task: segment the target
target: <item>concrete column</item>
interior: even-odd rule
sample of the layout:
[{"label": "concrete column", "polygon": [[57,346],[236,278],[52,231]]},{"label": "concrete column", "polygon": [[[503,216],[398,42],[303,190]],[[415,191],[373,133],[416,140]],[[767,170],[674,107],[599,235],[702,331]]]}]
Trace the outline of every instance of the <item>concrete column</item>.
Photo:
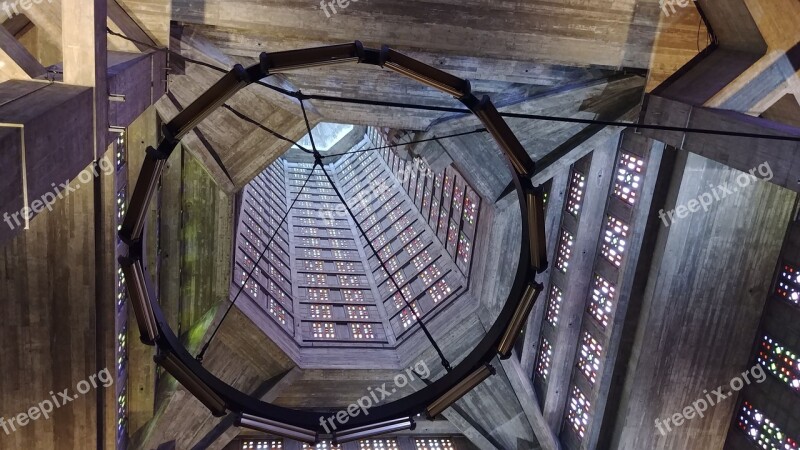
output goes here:
[{"label": "concrete column", "polygon": [[[676,209],[675,222],[661,225],[642,301],[642,307],[611,448],[637,449],[708,448],[722,448],[735,404],[732,398],[730,382],[748,368],[749,355],[777,256],[794,206],[795,194],[772,184],[752,179],[747,186],[736,185],[742,173],[697,155],[684,153],[676,164],[676,172],[664,210]],[[719,387],[728,398],[709,408],[704,417],[675,421],[676,414]],[[709,195],[714,199],[707,209],[689,213],[689,208],[697,210],[698,199],[707,199]],[[722,190],[720,186],[736,189],[735,193],[717,198],[713,194]],[[664,424],[662,436],[656,426],[656,419],[670,420],[670,432]]]}]

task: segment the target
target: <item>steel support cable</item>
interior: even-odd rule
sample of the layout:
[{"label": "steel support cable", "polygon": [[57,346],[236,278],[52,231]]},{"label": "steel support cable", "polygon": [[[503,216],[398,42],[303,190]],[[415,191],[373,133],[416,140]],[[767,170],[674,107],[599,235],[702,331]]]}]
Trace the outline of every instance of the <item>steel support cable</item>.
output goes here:
[{"label": "steel support cable", "polygon": [[[510,118],[594,125],[612,126],[689,133],[772,140],[796,142],[800,142],[800,136],[785,136],[738,132],[700,128],[678,127],[659,125],[651,125],[631,122],[608,121],[592,119],[584,119],[520,113],[500,112],[500,116]],[[465,108],[424,105],[409,103],[380,101],[321,95],[305,95],[298,91],[291,91],[256,80],[254,83],[299,100],[314,100],[345,103],[372,106],[379,106],[429,111],[454,113],[468,115],[472,112]],[[181,58],[186,61],[226,73],[226,70],[208,63],[191,59],[171,50],[148,45],[107,29],[109,33],[127,40],[161,51],[166,51]]]},{"label": "steel support cable", "polygon": [[399,147],[406,145],[436,141],[440,139],[457,137],[486,132],[488,131],[485,127],[467,132],[458,133],[437,137],[429,138],[394,144],[352,151],[343,153],[325,155],[321,158],[329,158],[347,155],[348,154],[354,154],[380,150]]},{"label": "steel support cable", "polygon": [[255,120],[249,117],[235,109],[227,104],[224,104],[223,107],[229,110],[235,115],[245,121],[252,124],[265,131],[277,138],[284,141],[288,142],[294,145],[304,152],[311,154],[314,153],[310,150],[309,150],[295,141],[289,138],[284,136],[277,132],[267,127]]},{"label": "steel support cable", "polygon": [[358,221],[347,203],[325,168],[324,165],[320,164],[323,172],[331,185],[337,196],[344,205],[348,213],[356,225],[359,231],[366,241],[368,245],[383,269],[408,308],[414,316],[417,322],[437,353],[445,370],[449,372],[453,369],[449,362],[422,320],[422,318],[416,310],[410,303],[392,274],[389,270],[371,241],[367,236],[366,232]]},{"label": "steel support cable", "polygon": [[253,273],[258,269],[258,264],[262,261],[264,256],[288,217],[289,213],[298,200],[311,177],[317,165],[310,171],[308,176],[298,192],[296,197],[287,209],[285,214],[276,228],[273,232],[269,240],[251,269],[243,281],[234,298],[227,307],[226,311],[214,330],[208,341],[204,345],[202,349],[195,359],[202,362],[204,356],[214,338],[244,289],[246,285],[252,278]]},{"label": "steel support cable", "polygon": [[452,368],[449,362],[415,309],[408,300],[397,282],[382,260],[377,250],[372,243],[342,194],[327,171],[322,161],[323,158],[316,148],[307,114],[304,105],[304,100],[300,100],[301,107],[308,131],[315,158],[315,163],[314,167],[319,166],[322,170],[329,183],[342,204],[369,246],[376,258],[409,309],[439,356],[442,364],[446,371],[450,372]]}]

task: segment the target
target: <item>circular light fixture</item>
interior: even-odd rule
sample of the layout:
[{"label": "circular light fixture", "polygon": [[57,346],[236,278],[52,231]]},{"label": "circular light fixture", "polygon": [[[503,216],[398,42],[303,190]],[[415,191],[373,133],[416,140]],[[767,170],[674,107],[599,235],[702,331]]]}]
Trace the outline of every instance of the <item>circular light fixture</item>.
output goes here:
[{"label": "circular light fixture", "polygon": [[434,418],[495,372],[489,362],[495,357],[508,358],[542,287],[534,277],[547,268],[542,192],[529,182],[536,166],[487,96],[479,99],[472,93],[469,82],[423,63],[386,47],[379,50],[365,48],[357,41],[348,44],[261,54],[260,63],[247,68],[237,65],[163,127],[163,138],[156,148],[149,147],[124,220],[119,232],[122,244],[120,261],[143,343],[159,348],[156,360],[217,417],[230,412],[237,414],[237,424],[260,431],[315,444],[324,435],[319,412],[292,409],[264,402],[232,387],[212,374],[186,350],[167,322],[153,292],[149,276],[142,262],[144,258],[143,231],[148,205],[155,191],[167,160],[181,138],[239,90],[272,74],[320,65],[355,62],[388,68],[453,96],[467,106],[479,119],[497,142],[507,163],[518,198],[522,225],[518,267],[507,301],[484,338],[458,365],[422,389],[400,400],[372,407],[369,415],[351,418],[348,429],[337,430],[333,435],[334,442],[345,442],[414,427],[414,417],[424,413]]}]

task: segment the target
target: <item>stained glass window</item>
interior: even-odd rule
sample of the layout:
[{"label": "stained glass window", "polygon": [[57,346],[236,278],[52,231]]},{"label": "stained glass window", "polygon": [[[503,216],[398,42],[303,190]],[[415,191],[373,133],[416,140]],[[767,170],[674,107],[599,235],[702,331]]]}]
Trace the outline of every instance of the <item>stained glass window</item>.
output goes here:
[{"label": "stained glass window", "polygon": [[615,294],[615,286],[599,275],[595,274],[591,291],[591,296],[588,311],[604,328],[608,326],[609,320],[614,308]]},{"label": "stained glass window", "polygon": [[342,272],[353,272],[356,270],[356,266],[354,262],[346,262],[338,261],[335,263],[336,269],[337,271]]},{"label": "stained glass window", "polygon": [[452,292],[452,288],[450,287],[445,279],[442,279],[433,286],[427,291],[428,296],[436,303],[445,299]]},{"label": "stained glass window", "polygon": [[762,339],[757,358],[759,363],[765,367],[768,371],[785,383],[795,392],[800,393],[800,357],[796,354],[770,337],[765,335]]},{"label": "stained glass window", "polygon": [[401,286],[405,283],[406,279],[405,275],[401,270],[392,275],[391,279],[388,279],[384,284],[386,291],[391,294],[396,291],[396,286]]},{"label": "stained glass window", "polygon": [[415,239],[405,247],[406,252],[410,255],[413,255],[424,247],[424,243],[422,239],[418,237],[418,238]]},{"label": "stained glass window", "polygon": [[776,294],[780,297],[796,305],[800,306],[800,272],[797,267],[787,263],[784,263],[779,274],[776,290]]},{"label": "stained glass window", "polygon": [[543,336],[542,336],[539,349],[538,358],[536,369],[540,377],[544,380],[548,377],[552,359],[552,347],[549,341]]},{"label": "stained glass window", "polygon": [[303,443],[303,450],[342,450],[340,444],[334,444],[330,441],[322,441],[313,446],[307,443]]},{"label": "stained glass window", "polygon": [[415,446],[416,450],[455,450],[454,444],[452,440],[447,438],[416,438],[415,441]]},{"label": "stained glass window", "polygon": [[608,215],[606,225],[603,235],[603,241],[601,247],[601,254],[610,262],[619,268],[621,264],[626,247],[629,227],[620,220]]},{"label": "stained glass window", "polygon": [[563,292],[559,288],[555,286],[551,286],[550,293],[548,300],[546,315],[546,319],[552,326],[556,326],[557,324],[560,310],[563,299]]},{"label": "stained glass window", "polygon": [[308,299],[315,301],[325,301],[329,300],[329,296],[330,292],[328,289],[312,288],[308,288]]},{"label": "stained glass window", "polygon": [[567,211],[571,214],[576,217],[579,215],[584,195],[585,181],[585,176],[581,173],[573,169],[570,182],[567,202],[566,205]]},{"label": "stained glass window", "polygon": [[404,328],[407,328],[416,321],[415,312],[416,315],[420,315],[416,301],[410,303],[412,307],[414,312],[412,313],[411,309],[407,307],[402,310],[400,316],[401,322]]},{"label": "stained glass window", "polygon": [[573,386],[572,389],[569,401],[568,408],[567,420],[580,438],[584,438],[589,421],[589,412],[591,405],[587,398],[577,386]]},{"label": "stained glass window", "polygon": [[327,275],[323,274],[305,274],[307,284],[314,285],[319,285],[323,286],[327,284]]},{"label": "stained glass window", "polygon": [[369,314],[367,306],[349,306],[349,305],[345,307],[348,319],[369,319]]},{"label": "stained glass window", "polygon": [[303,238],[300,240],[302,245],[312,247],[319,247],[320,245],[320,239],[316,238]]},{"label": "stained glass window", "polygon": [[304,252],[305,256],[308,257],[314,258],[318,258],[322,256],[322,251],[319,249],[305,249]]},{"label": "stained glass window", "polygon": [[325,270],[324,263],[321,261],[317,261],[305,260],[304,262],[303,260],[305,270],[318,271],[323,271]]},{"label": "stained glass window", "polygon": [[340,285],[345,287],[360,286],[361,282],[358,276],[350,275],[339,275],[338,277]]},{"label": "stained glass window", "polygon": [[122,268],[118,268],[117,277],[117,290],[116,288],[117,296],[117,305],[119,311],[125,304],[127,297],[127,292],[125,282],[124,271],[123,273]]},{"label": "stained glass window", "polygon": [[416,231],[413,226],[410,226],[404,230],[398,237],[400,241],[404,244],[408,243],[408,242],[416,236]]},{"label": "stained glass window", "polygon": [[310,305],[310,315],[312,319],[328,319],[332,318],[332,309],[330,305]]},{"label": "stained glass window", "polygon": [[574,243],[574,236],[570,233],[562,229],[558,246],[558,252],[556,260],[556,268],[565,274],[568,267],[569,259],[571,258],[572,250]]},{"label": "stained glass window", "polygon": [[286,323],[286,311],[277,301],[270,297],[269,302],[269,312],[277,321],[283,325],[287,324]]},{"label": "stained glass window", "polygon": [[127,203],[127,187],[122,187],[117,194],[117,217],[118,229],[120,229],[126,213]]},{"label": "stained glass window", "polygon": [[249,441],[244,441],[242,446],[242,450],[283,450],[283,442],[280,440],[251,440]]},{"label": "stained glass window", "polygon": [[345,248],[349,246],[349,242],[348,240],[338,239],[330,239],[329,242],[332,247],[337,248]]},{"label": "stained glass window", "polygon": [[417,271],[421,271],[432,259],[430,254],[427,250],[422,252],[416,257],[412,261],[414,266]]},{"label": "stained glass window", "polygon": [[459,239],[458,253],[459,263],[463,266],[467,266],[470,260],[472,252],[472,246],[470,241],[465,234],[461,231]]},{"label": "stained glass window", "polygon": [[418,275],[425,285],[428,286],[441,276],[441,272],[439,268],[438,268],[436,264],[432,264]]},{"label": "stained glass window", "polygon": [[363,302],[365,299],[364,294],[362,290],[353,290],[345,289],[341,291],[343,299],[347,302]]},{"label": "stained glass window", "polygon": [[793,438],[789,436],[770,419],[752,405],[749,401],[744,401],[737,418],[737,423],[740,429],[744,431],[749,439],[765,450],[797,450],[800,448],[797,438]]},{"label": "stained glass window", "polygon": [[591,336],[589,332],[584,331],[582,337],[578,363],[578,367],[593,385],[596,380],[600,368],[601,360],[600,358],[603,348],[595,338]]},{"label": "stained glass window", "polygon": [[321,339],[332,339],[336,337],[335,332],[335,327],[333,323],[322,323],[316,322],[312,324],[312,334],[314,338]]},{"label": "stained glass window", "polygon": [[395,450],[399,449],[396,439],[369,439],[359,441],[359,450]]},{"label": "stained glass window", "polygon": [[372,324],[350,323],[351,334],[354,339],[374,339],[375,337]]},{"label": "stained glass window", "polygon": [[644,161],[638,157],[628,153],[622,152],[620,159],[617,166],[616,177],[613,194],[628,204],[632,205],[636,202],[644,168]]}]

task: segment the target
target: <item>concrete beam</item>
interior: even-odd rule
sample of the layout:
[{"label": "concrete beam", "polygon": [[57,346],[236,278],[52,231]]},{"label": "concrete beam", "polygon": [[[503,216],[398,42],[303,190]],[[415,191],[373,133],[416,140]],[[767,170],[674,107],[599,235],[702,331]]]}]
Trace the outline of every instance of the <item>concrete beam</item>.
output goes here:
[{"label": "concrete beam", "polygon": [[8,79],[22,79],[37,78],[45,74],[46,70],[26,48],[17,40],[13,34],[4,27],[0,27],[0,81],[4,81]]},{"label": "concrete beam", "polygon": [[593,272],[600,236],[598,232],[602,227],[605,220],[605,208],[611,187],[618,146],[618,140],[607,140],[605,145],[594,150],[590,168],[586,176],[586,185],[582,209],[578,221],[566,213],[562,215],[560,228],[569,231],[575,238],[567,272],[553,270],[550,282],[558,285],[564,292],[555,340],[551,341],[554,351],[544,404],[543,414],[551,429],[559,430],[564,417],[564,411],[568,400],[569,388],[580,337],[580,332]]},{"label": "concrete beam", "polygon": [[[748,172],[764,164],[768,164],[774,174],[769,182],[800,193],[800,146],[800,142],[780,141],[757,138],[748,138],[654,130],[640,130],[644,135],[724,164],[743,172]],[[659,125],[785,136],[800,137],[800,129],[739,113],[694,106],[656,96],[649,96],[642,122],[649,125]]]},{"label": "concrete beam", "polygon": [[68,25],[62,28],[63,79],[65,83],[92,87],[94,91],[94,118],[95,126],[92,134],[95,136],[94,153],[95,159],[104,152],[107,144],[108,113],[107,88],[107,0],[92,0],[91,4],[83,0],[62,0],[62,21]]},{"label": "concrete beam", "polygon": [[124,35],[138,42],[133,43],[140,51],[145,52],[149,51],[153,47],[157,47],[156,43],[139,24],[135,19],[128,14],[128,13],[117,0],[107,0],[107,5],[108,19],[114,23]]},{"label": "concrete beam", "polygon": [[[616,426],[611,448],[680,448],[690,444],[697,448],[722,448],[735,406],[734,400],[719,401],[703,418],[696,418],[661,434],[654,424],[656,419],[666,420],[719,386],[727,396],[732,390],[729,382],[748,368],[749,356],[779,250],[795,204],[796,194],[769,183],[758,181],[713,204],[708,211],[698,211],[671,223],[669,227],[661,224],[646,287],[632,354],[628,365],[623,398],[617,413]],[[669,210],[685,204],[723,183],[735,184],[740,172],[694,154],[682,152],[664,209]]]},{"label": "concrete beam", "polygon": [[[0,198],[0,211],[17,214],[14,230],[4,226],[0,227],[0,240],[5,240],[20,229],[28,226],[27,222],[44,209],[39,200],[47,193],[51,193],[66,180],[72,180],[93,161],[92,146],[92,90],[81,87],[30,81],[8,81],[0,85],[0,129],[4,131],[0,137],[3,141],[3,158],[9,164],[3,164],[0,169],[0,177],[8,189]],[[31,208],[26,218],[22,208]]]},{"label": "concrete beam", "polygon": [[[110,126],[124,128],[128,126],[166,93],[166,52],[149,52],[144,54],[109,52],[108,82],[108,93],[115,98],[109,101],[109,109],[108,114]],[[157,142],[150,142],[154,146]]]}]

